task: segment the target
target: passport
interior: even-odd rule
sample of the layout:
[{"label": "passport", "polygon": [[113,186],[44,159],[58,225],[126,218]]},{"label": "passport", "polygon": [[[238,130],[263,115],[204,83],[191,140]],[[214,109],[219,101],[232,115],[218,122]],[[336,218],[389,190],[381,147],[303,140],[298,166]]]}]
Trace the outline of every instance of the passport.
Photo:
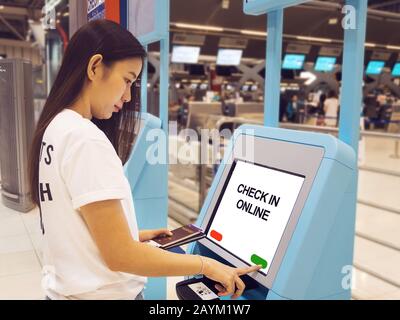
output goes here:
[{"label": "passport", "polygon": [[200,239],[206,236],[201,229],[192,224],[189,224],[176,229],[171,231],[173,236],[168,236],[164,235],[153,239],[149,241],[149,244],[164,249],[168,249],[192,242]]}]

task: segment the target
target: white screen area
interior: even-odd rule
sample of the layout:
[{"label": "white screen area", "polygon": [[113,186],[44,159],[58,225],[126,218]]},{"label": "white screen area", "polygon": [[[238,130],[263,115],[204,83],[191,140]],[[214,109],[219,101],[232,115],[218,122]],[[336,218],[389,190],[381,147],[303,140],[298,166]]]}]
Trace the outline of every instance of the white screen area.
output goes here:
[{"label": "white screen area", "polygon": [[173,47],[172,58],[172,62],[175,63],[192,63],[194,64],[198,62],[200,51],[200,47],[186,46],[175,46]]},{"label": "white screen area", "polygon": [[235,66],[239,65],[241,60],[243,51],[242,50],[228,49],[220,49],[218,50],[217,63],[215,64],[220,65],[231,66]]},{"label": "white screen area", "polygon": [[210,226],[207,231],[207,238],[250,265],[259,264],[261,260],[267,263],[260,271],[267,274],[291,214],[305,178],[301,176],[264,167],[260,165],[247,163],[243,161],[237,161],[229,179],[219,203]]}]

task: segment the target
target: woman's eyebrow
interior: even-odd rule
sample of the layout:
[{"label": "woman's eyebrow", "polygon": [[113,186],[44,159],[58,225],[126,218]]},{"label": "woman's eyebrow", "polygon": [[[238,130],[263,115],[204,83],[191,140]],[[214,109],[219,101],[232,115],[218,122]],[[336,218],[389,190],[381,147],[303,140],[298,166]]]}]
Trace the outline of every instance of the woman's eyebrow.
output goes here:
[{"label": "woman's eyebrow", "polygon": [[136,80],[137,76],[135,73],[135,72],[130,71],[129,73],[133,75]]}]

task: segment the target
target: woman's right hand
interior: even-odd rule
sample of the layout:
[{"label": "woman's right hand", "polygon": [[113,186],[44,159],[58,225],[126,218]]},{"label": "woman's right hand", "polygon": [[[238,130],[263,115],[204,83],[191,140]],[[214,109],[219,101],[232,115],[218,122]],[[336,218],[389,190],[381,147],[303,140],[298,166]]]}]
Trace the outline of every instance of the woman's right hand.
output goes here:
[{"label": "woman's right hand", "polygon": [[215,287],[220,291],[218,294],[220,296],[225,296],[232,295],[231,299],[235,299],[241,296],[245,288],[245,284],[240,278],[240,276],[260,270],[261,266],[256,265],[251,267],[241,268],[234,268],[223,264],[213,259],[205,257],[201,257],[203,260],[204,265],[204,269],[203,274],[208,278],[222,284]]}]

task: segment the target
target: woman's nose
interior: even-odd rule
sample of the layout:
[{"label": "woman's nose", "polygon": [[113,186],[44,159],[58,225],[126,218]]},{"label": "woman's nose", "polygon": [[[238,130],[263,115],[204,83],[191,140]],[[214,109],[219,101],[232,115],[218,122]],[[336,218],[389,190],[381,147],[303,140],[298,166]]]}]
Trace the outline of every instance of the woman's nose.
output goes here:
[{"label": "woman's nose", "polygon": [[131,99],[131,88],[132,87],[128,86],[127,87],[122,98],[122,101],[125,103],[130,101]]}]

